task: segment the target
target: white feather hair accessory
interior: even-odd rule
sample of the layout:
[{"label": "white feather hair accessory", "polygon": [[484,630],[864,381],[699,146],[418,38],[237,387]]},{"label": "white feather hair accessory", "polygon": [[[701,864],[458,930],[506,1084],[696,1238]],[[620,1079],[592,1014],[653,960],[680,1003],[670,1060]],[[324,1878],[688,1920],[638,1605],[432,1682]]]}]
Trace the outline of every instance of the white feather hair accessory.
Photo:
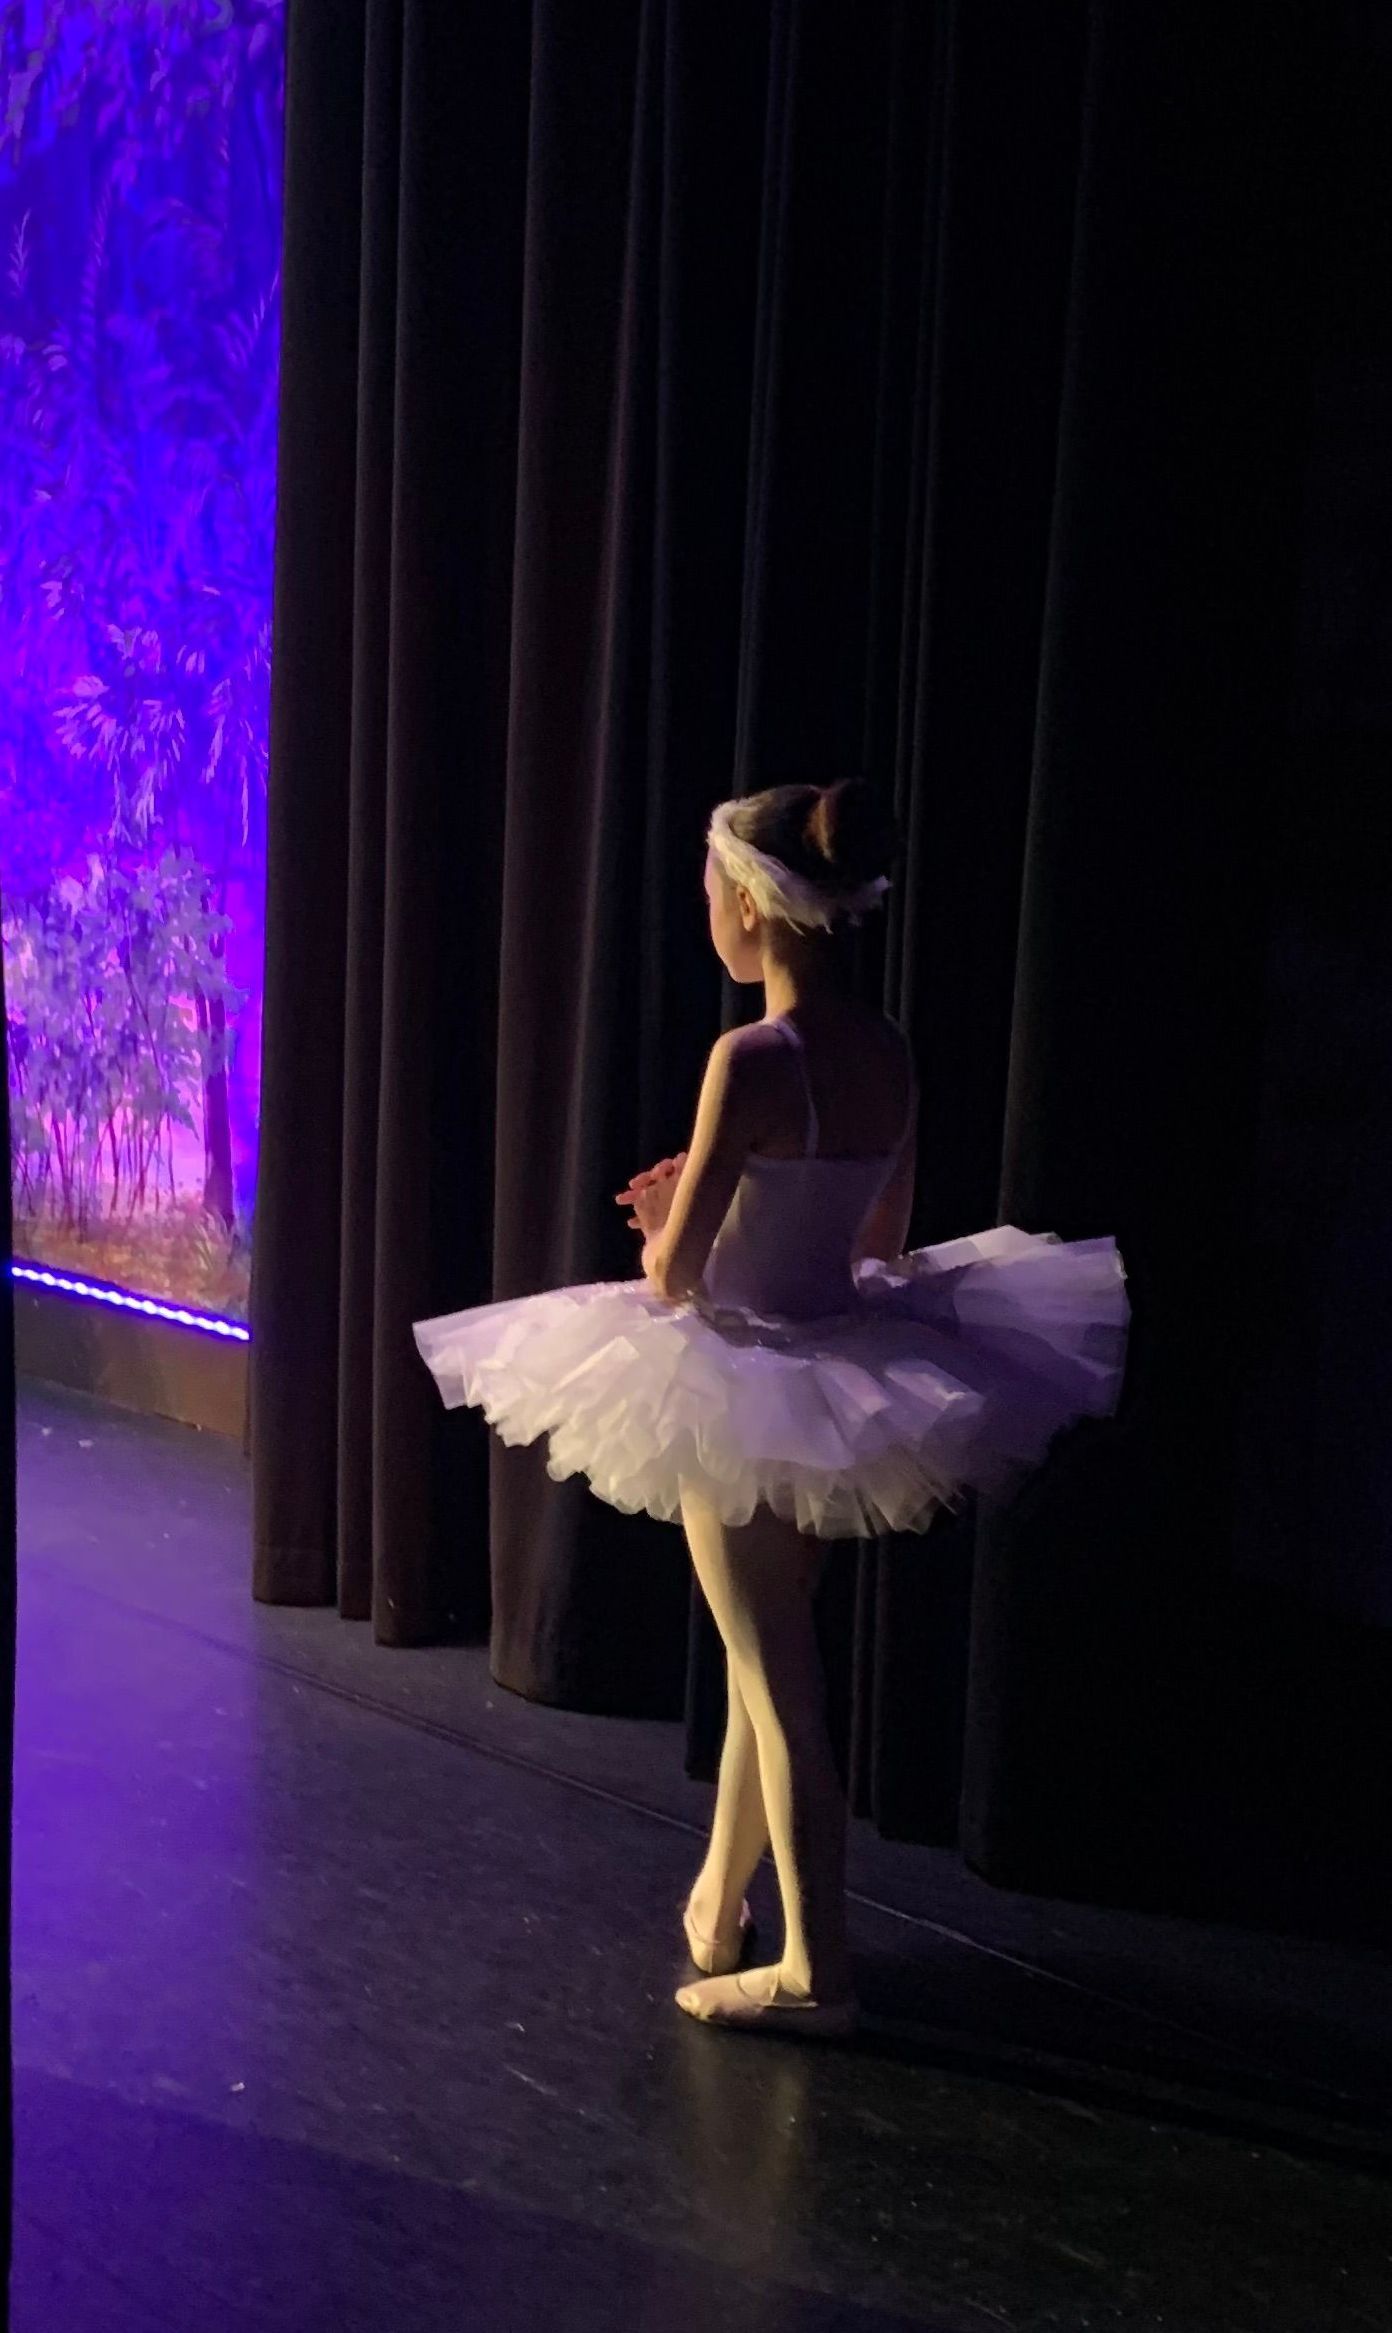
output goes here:
[{"label": "white feather hair accessory", "polygon": [[843,891],[827,888],[801,877],[781,862],[735,836],[730,819],[740,805],[738,798],[718,804],[712,815],[707,835],[708,846],[729,880],[746,889],[762,917],[781,920],[804,930],[828,929],[844,917],[857,922],[863,914],[881,906],[891,885],[885,876]]}]

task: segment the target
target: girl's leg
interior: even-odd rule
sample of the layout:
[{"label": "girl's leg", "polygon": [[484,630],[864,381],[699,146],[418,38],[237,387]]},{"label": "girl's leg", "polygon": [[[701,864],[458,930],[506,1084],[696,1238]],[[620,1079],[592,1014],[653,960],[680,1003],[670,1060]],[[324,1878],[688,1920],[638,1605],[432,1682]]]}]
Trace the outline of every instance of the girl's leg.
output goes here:
[{"label": "girl's leg", "polygon": [[690,1894],[690,1918],[698,1934],[712,1940],[735,1935],[743,1898],[770,1839],[759,1774],[757,1739],[732,1663],[727,1656],[727,1719],[707,1856]]},{"label": "girl's leg", "polygon": [[[761,1787],[784,1912],[785,1948],[778,1969],[763,1973],[786,1990],[830,2002],[849,1998],[852,1985],[843,1900],[847,1812],[825,1722],[824,1681],[814,1625],[813,1599],[824,1550],[763,1509],[745,1526],[726,1526],[703,1500],[684,1500],[683,1515],[697,1575],[719,1629],[757,1742]],[[744,1989],[754,1991],[757,1972],[749,1972]],[[710,1985],[734,1986],[736,1979],[715,1979]]]}]

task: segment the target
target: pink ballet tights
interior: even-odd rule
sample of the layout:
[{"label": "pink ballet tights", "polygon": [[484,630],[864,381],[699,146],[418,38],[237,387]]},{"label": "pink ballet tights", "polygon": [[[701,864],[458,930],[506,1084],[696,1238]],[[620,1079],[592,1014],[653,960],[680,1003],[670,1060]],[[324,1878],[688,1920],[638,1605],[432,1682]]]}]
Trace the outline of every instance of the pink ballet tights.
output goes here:
[{"label": "pink ballet tights", "polygon": [[696,1572],[727,1654],[728,1716],[708,1853],[691,1895],[691,1917],[697,1932],[712,1937],[733,1935],[744,1896],[766,1846],[772,1850],[784,1917],[784,1951],[775,1969],[744,1972],[749,1991],[772,1988],[826,2002],[847,2000],[852,1990],[845,1907],[846,1806],[826,1725],[824,1676],[815,1631],[813,1602],[827,1547],[761,1507],[745,1525],[727,1525],[704,1499],[690,1491],[683,1496],[683,1523]]}]

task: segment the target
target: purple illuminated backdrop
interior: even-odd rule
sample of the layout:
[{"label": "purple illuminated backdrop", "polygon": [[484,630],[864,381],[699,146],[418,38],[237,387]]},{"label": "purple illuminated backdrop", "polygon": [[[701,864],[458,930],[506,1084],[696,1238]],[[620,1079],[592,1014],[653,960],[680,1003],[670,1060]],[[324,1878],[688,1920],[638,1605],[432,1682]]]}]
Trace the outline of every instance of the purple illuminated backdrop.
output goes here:
[{"label": "purple illuminated backdrop", "polygon": [[0,867],[11,1060],[16,1247],[23,1253],[146,1292],[236,1314],[244,1310],[255,1172],[276,404],[283,0],[0,0]]}]

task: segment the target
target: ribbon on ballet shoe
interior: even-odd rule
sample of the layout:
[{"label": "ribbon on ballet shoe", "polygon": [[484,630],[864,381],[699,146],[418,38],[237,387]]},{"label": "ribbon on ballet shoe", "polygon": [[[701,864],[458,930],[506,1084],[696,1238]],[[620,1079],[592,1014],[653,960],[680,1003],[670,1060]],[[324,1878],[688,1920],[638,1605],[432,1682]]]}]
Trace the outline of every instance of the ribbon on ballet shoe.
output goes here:
[{"label": "ribbon on ballet shoe", "polygon": [[751,1971],[684,1986],[675,1994],[676,2005],[695,2020],[735,2030],[780,2032],[820,2038],[846,2038],[856,2029],[859,2009],[854,2000],[827,2002],[792,1992],[778,1979],[764,1999],[749,1990],[750,1982],[769,1976],[769,1971]]}]

